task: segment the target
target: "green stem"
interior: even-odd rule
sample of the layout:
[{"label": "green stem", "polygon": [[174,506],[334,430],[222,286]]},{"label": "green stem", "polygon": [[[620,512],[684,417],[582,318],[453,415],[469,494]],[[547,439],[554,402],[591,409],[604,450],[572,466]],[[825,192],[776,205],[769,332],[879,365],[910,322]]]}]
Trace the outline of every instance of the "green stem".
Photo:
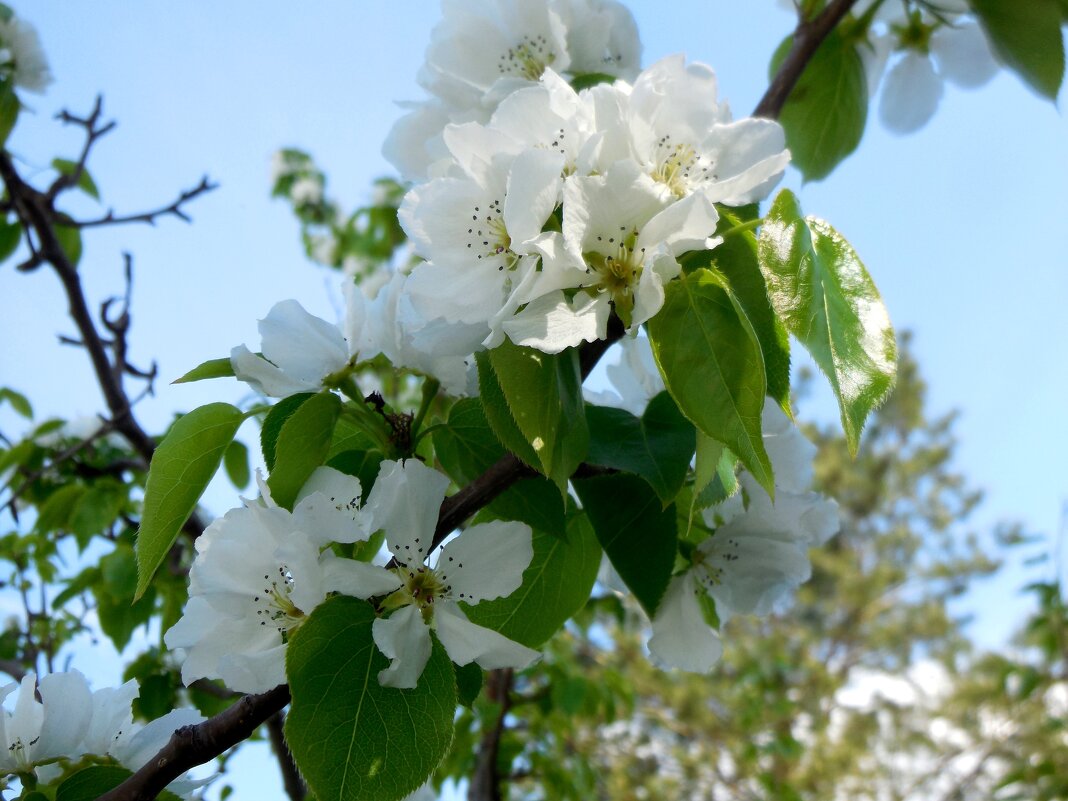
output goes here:
[{"label": "green stem", "polygon": [[736,225],[719,235],[724,240],[736,235],[753,230],[760,226],[763,221],[762,217]]},{"label": "green stem", "polygon": [[441,384],[438,380],[431,378],[427,378],[422,385],[422,398],[420,407],[413,421],[412,425],[413,441],[417,440],[420,427],[433,401],[437,395]]}]

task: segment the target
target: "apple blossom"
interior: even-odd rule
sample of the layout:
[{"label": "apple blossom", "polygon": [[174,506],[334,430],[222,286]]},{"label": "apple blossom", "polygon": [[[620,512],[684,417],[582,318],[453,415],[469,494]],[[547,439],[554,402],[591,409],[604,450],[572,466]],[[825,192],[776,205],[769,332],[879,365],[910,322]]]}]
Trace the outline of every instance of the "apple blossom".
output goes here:
[{"label": "apple blossom", "polygon": [[369,528],[385,530],[386,542],[398,566],[391,571],[378,568],[383,574],[397,577],[400,588],[380,603],[389,616],[376,619],[371,632],[378,648],[392,663],[378,675],[382,685],[400,688],[415,687],[432,651],[431,627],[451,659],[460,666],[475,662],[484,668],[525,667],[539,657],[539,653],[469,620],[458,602],[474,605],[482,601],[507,596],[520,587],[524,571],[532,559],[531,528],[519,522],[492,522],[472,526],[441,548],[434,566],[426,565],[441,502],[449,482],[447,477],[413,459],[406,462],[385,461],[368,499]]},{"label": "apple blossom", "polygon": [[14,85],[35,93],[41,93],[51,84],[53,79],[36,30],[31,24],[11,14],[7,19],[0,19],[0,75],[10,76]]}]

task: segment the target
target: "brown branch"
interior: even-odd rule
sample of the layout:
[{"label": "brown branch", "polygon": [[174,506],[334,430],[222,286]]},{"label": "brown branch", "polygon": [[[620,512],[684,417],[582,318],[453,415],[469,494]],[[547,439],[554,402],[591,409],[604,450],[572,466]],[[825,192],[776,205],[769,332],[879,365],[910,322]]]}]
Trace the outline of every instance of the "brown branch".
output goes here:
[{"label": "brown branch", "polygon": [[157,218],[170,215],[177,217],[186,222],[192,222],[190,218],[181,207],[201,194],[217,189],[218,185],[211,182],[208,177],[204,176],[199,184],[193,188],[182,192],[176,200],[168,205],[152,211],[120,216],[115,215],[113,210],[109,209],[103,217],[92,220],[80,221],[74,221],[69,224],[77,228],[84,228],[133,223],[144,223],[155,225]]},{"label": "brown branch", "polygon": [[500,707],[493,725],[483,733],[475,769],[470,780],[467,797],[468,801],[502,801],[502,777],[499,771],[498,762],[502,737],[505,731],[505,720],[511,706],[510,697],[514,676],[512,668],[489,671],[486,688],[487,697]]},{"label": "brown branch", "polygon": [[101,796],[97,801],[151,801],[170,783],[192,768],[209,761],[229,748],[246,739],[267,719],[281,710],[290,700],[288,687],[283,685],[262,694],[245,696],[223,712],[199,724],[178,728],[164,748],[132,776],[117,787]]},{"label": "brown branch", "polygon": [[97,95],[93,109],[89,116],[85,118],[80,118],[64,110],[57,114],[56,118],[67,124],[73,124],[82,127],[86,130],[86,137],[81,154],[71,173],[58,176],[45,194],[49,204],[53,203],[60,193],[76,186],[85,172],[87,162],[90,152],[96,141],[115,128],[116,123],[112,121],[98,127],[99,122],[102,115],[102,97]]},{"label": "brown branch", "polygon": [[806,66],[825,39],[850,10],[857,0],[832,0],[821,13],[810,20],[801,19],[793,35],[792,46],[753,112],[754,117],[777,119],[790,94],[803,73]]},{"label": "brown branch", "polygon": [[308,792],[307,788],[294,761],[284,735],[284,712],[279,712],[270,717],[266,723],[271,744],[279,763],[283,778],[283,786],[291,801],[303,801]]}]

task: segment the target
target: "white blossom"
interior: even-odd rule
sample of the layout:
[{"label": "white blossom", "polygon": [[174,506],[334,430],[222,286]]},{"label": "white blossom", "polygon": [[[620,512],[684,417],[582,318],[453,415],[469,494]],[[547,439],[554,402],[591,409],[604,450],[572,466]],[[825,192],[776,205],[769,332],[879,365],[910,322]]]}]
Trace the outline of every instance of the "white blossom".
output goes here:
[{"label": "white blossom", "polygon": [[[18,694],[12,712],[0,707],[0,773],[25,772],[32,769],[36,764],[63,757],[73,757],[82,754],[79,747],[88,729],[92,712],[92,696],[84,676],[76,671],[46,675],[38,681],[34,673],[27,673],[19,685],[10,684],[0,690],[0,701],[18,688]],[[41,701],[35,699],[35,687],[39,688]]]},{"label": "white blossom", "polygon": [[337,557],[322,545],[329,541],[356,542],[367,536],[358,507],[359,481],[320,467],[302,490],[293,513],[274,505],[268,495],[263,502],[249,502],[214,521],[196,542],[197,555],[190,571],[190,596],[182,618],[164,635],[168,647],[187,649],[181,675],[187,684],[199,678],[220,678],[229,688],[245,692],[263,692],[285,682],[284,655],[290,633],[333,591],[364,598],[393,591],[401,582],[366,563]]},{"label": "white blossom", "polygon": [[745,470],[738,479],[744,491],[704,513],[706,524],[715,531],[698,545],[691,557],[691,566],[672,579],[652,623],[653,634],[648,647],[659,662],[695,672],[706,672],[719,657],[722,644],[705,621],[704,603],[711,599],[720,624],[739,614],[766,615],[776,610],[811,573],[808,548],[821,545],[839,529],[836,502],[808,490],[812,480],[812,459],[816,450],[771,400],[764,406],[763,423],[765,445],[776,476],[775,502]]},{"label": "white blossom", "polygon": [[463,666],[473,661],[486,669],[527,667],[540,654],[468,619],[459,603],[472,604],[509,595],[517,589],[533,554],[530,527],[516,522],[491,522],[470,527],[440,549],[435,565],[426,565],[441,503],[449,482],[446,476],[414,460],[383,462],[378,479],[368,499],[369,528],[385,530],[387,544],[398,565],[393,571],[377,568],[386,576],[397,577],[401,587],[380,604],[390,615],[376,619],[372,630],[375,643],[392,664],[378,674],[382,685],[403,688],[415,687],[431,653],[431,626],[453,662]]},{"label": "white blossom", "polygon": [[666,389],[663,380],[657,367],[648,338],[639,332],[637,335],[623,338],[617,345],[619,359],[606,365],[605,372],[612,387],[606,390],[597,391],[583,387],[583,393],[587,401],[598,405],[623,409],[638,417],[642,416],[651,399]]},{"label": "white blossom", "polygon": [[0,73],[11,76],[14,85],[35,93],[42,93],[52,82],[53,78],[36,30],[31,24],[12,15],[8,20],[0,20]]},{"label": "white blossom", "polygon": [[262,355],[251,352],[244,344],[231,350],[231,361],[236,377],[269,397],[283,397],[302,392],[314,392],[322,389],[324,380],[353,364],[358,356],[358,348],[364,324],[364,296],[359,290],[346,284],[346,318],[343,326],[335,325],[309,313],[296,300],[285,300],[274,305],[266,317],[259,322]]}]

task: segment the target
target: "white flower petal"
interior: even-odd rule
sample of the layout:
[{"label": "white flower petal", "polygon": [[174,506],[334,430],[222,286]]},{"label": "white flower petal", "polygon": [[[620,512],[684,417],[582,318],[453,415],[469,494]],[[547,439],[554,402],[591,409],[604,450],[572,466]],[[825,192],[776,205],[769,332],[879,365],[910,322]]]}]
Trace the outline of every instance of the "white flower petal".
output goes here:
[{"label": "white flower petal", "polygon": [[281,369],[298,380],[309,382],[321,381],[323,377],[344,367],[349,357],[348,349],[342,333],[337,326],[309,313],[296,300],[285,300],[276,304],[259,324],[263,355]]},{"label": "white flower petal", "polygon": [[939,73],[946,79],[963,88],[977,88],[987,83],[999,71],[999,64],[992,51],[985,33],[980,25],[974,22],[959,20],[950,25],[940,26],[931,36],[931,50],[937,62]]},{"label": "white flower petal", "polygon": [[204,716],[194,709],[182,708],[173,710],[146,724],[128,737],[124,737],[116,748],[115,758],[126,768],[133,771],[138,770],[157,754],[169,741],[176,730],[184,726],[195,725],[205,721]]},{"label": "white flower petal", "polygon": [[388,548],[400,562],[409,566],[421,564],[428,552],[437,522],[440,506],[449,483],[447,476],[413,459],[402,462],[389,460],[382,462],[379,475],[366,503],[365,509],[370,518],[369,531],[386,530]]},{"label": "white flower petal", "polygon": [[932,61],[927,55],[914,51],[909,51],[890,70],[886,77],[882,91],[879,110],[882,123],[889,130],[900,135],[913,132],[925,125],[935,113],[943,91],[942,81],[935,72]]},{"label": "white flower petal", "polygon": [[63,673],[55,673],[42,677],[38,683],[44,712],[40,736],[34,748],[34,759],[43,760],[61,756],[72,757],[81,756],[79,747],[87,733],[93,710],[93,698],[85,678],[79,671],[74,670]]},{"label": "white flower petal", "polygon": [[236,377],[268,397],[282,398],[302,392],[316,391],[321,388],[321,381],[309,382],[292,377],[259,355],[252,353],[244,344],[231,349],[231,364]]},{"label": "white flower petal", "polygon": [[395,574],[381,567],[356,560],[332,556],[329,551],[324,553],[322,563],[324,588],[329,592],[337,592],[354,597],[364,599],[388,594],[401,587],[402,583]]},{"label": "white flower petal", "polygon": [[361,487],[358,479],[327,466],[321,466],[315,470],[299,492],[293,511],[293,522],[317,544],[324,545],[329,542],[348,543],[366,540],[369,535],[365,528],[360,507]]},{"label": "white flower petal", "polygon": [[516,344],[534,348],[546,353],[558,353],[568,347],[577,346],[582,342],[603,339],[607,333],[607,323],[611,310],[608,296],[604,294],[593,296],[581,291],[569,301],[560,290],[537,298],[513,318],[502,320],[500,328]]},{"label": "white flower petal", "polygon": [[522,254],[526,249],[522,247],[540,234],[544,225],[558,204],[562,186],[562,172],[565,164],[563,154],[546,150],[529,150],[516,157],[509,170],[506,196],[504,200],[504,217],[506,228],[511,238],[513,250]]},{"label": "white flower petal", "polygon": [[719,637],[705,621],[696,594],[700,591],[691,570],[671,580],[652,622],[653,635],[648,644],[651,653],[660,663],[692,672],[707,673],[722,655],[722,644]]},{"label": "white flower petal", "polygon": [[416,605],[407,605],[397,610],[388,618],[379,618],[374,621],[372,631],[374,642],[381,652],[392,661],[390,667],[379,672],[378,678],[381,685],[403,689],[415,688],[429,658],[432,647],[429,629],[423,620],[420,610]]},{"label": "white flower petal", "polygon": [[527,667],[540,657],[539,652],[515,642],[498,633],[469,621],[456,604],[446,601],[435,607],[435,626],[439,639],[452,661],[459,665],[466,665],[473,661],[487,670],[509,667],[521,669]]},{"label": "white flower petal", "polygon": [[513,521],[496,521],[472,526],[465,530],[442,549],[434,570],[450,588],[450,597],[472,604],[509,595],[520,587],[523,575],[533,556],[531,528],[525,524]]}]

